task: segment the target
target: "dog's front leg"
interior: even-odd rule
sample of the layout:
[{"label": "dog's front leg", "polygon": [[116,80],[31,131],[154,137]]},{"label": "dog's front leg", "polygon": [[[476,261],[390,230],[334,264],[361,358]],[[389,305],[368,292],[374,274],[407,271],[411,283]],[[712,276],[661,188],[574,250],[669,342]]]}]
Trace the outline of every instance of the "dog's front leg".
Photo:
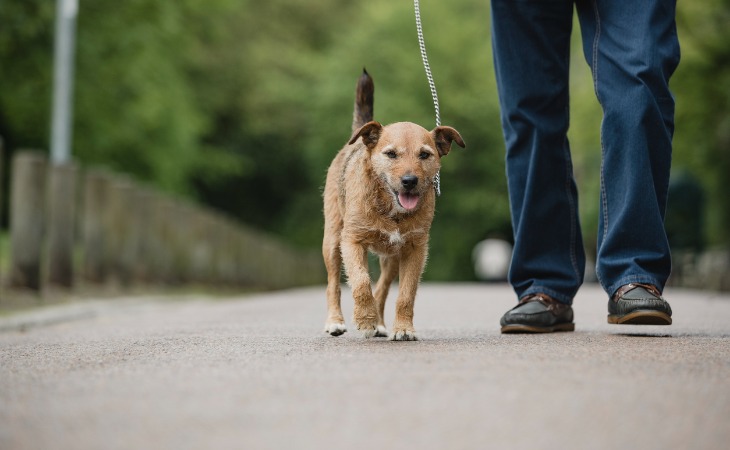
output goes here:
[{"label": "dog's front leg", "polygon": [[416,336],[413,324],[414,304],[417,290],[421,275],[424,268],[427,255],[427,240],[420,245],[413,245],[406,248],[401,258],[399,276],[399,290],[396,305],[396,312],[391,340],[412,341],[418,340]]},{"label": "dog's front leg", "polygon": [[354,321],[356,328],[362,332],[365,337],[372,337],[376,334],[377,328],[378,315],[371,287],[371,282],[368,269],[367,256],[367,249],[358,243],[343,238],[341,246],[343,260],[349,283],[353,291],[354,303]]},{"label": "dog's front leg", "polygon": [[376,337],[388,337],[384,320],[384,308],[391,284],[398,275],[399,263],[397,256],[379,256],[381,273],[375,287],[374,296],[376,305],[378,312],[378,325]]}]

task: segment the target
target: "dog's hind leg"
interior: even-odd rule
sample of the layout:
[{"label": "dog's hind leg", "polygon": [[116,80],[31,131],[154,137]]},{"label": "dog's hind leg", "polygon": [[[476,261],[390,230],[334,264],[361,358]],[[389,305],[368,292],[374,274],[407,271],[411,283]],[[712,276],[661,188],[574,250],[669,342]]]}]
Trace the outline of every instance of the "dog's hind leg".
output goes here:
[{"label": "dog's hind leg", "polygon": [[[340,281],[342,266],[342,259],[340,251],[340,241],[341,225],[337,217],[333,217],[334,220],[329,220],[325,225],[325,235],[323,241],[323,256],[328,276],[328,281],[326,294],[327,298],[328,314],[324,331],[333,336],[339,336],[347,331],[341,308],[341,294]],[[334,216],[339,216],[335,212]]]},{"label": "dog's hind leg", "polygon": [[375,337],[387,337],[388,335],[384,320],[384,309],[390,287],[398,273],[399,263],[397,257],[390,256],[380,256],[380,267],[381,271],[380,276],[375,288],[374,295],[377,311],[378,309],[378,324]]}]

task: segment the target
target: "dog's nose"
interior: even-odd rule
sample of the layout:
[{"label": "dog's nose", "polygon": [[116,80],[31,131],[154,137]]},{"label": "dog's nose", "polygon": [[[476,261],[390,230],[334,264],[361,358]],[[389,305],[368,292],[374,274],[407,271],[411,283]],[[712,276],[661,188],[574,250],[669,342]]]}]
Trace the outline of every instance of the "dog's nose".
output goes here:
[{"label": "dog's nose", "polygon": [[415,188],[418,182],[418,177],[414,175],[406,175],[401,178],[401,182],[403,187],[407,190],[411,190]]}]

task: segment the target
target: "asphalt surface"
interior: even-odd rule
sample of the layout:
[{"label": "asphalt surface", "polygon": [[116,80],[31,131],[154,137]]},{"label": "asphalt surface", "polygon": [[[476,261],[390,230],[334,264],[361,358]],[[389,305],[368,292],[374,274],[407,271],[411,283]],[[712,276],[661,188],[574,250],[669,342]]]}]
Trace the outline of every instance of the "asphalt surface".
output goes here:
[{"label": "asphalt surface", "polygon": [[[606,297],[596,286],[584,286],[575,300],[576,332],[547,335],[500,335],[497,321],[515,300],[508,286],[469,284],[449,285],[425,284],[418,293],[415,321],[419,342],[394,342],[379,338],[365,340],[352,328],[340,338],[323,334],[325,314],[324,287],[253,295],[238,298],[148,297],[90,301],[37,309],[0,318],[0,449],[262,449],[397,448],[430,449],[721,449],[730,448],[730,295],[672,289],[665,293],[674,310],[673,326],[624,326],[606,324]],[[352,313],[349,291],[342,292],[346,318]],[[390,325],[394,310],[392,291],[385,319]]]}]

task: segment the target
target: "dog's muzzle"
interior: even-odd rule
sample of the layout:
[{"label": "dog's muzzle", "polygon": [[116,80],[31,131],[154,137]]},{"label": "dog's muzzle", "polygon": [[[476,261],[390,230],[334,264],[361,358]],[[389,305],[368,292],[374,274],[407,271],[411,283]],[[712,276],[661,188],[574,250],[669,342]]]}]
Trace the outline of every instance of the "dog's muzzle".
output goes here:
[{"label": "dog's muzzle", "polygon": [[419,180],[417,176],[413,175],[406,175],[401,178],[401,183],[403,187],[406,191],[410,191],[414,189],[417,185]]},{"label": "dog's muzzle", "polygon": [[399,204],[406,210],[413,210],[418,205],[419,199],[418,193],[411,192],[417,187],[419,179],[414,175],[406,175],[401,178],[401,183],[403,190],[397,194]]}]

